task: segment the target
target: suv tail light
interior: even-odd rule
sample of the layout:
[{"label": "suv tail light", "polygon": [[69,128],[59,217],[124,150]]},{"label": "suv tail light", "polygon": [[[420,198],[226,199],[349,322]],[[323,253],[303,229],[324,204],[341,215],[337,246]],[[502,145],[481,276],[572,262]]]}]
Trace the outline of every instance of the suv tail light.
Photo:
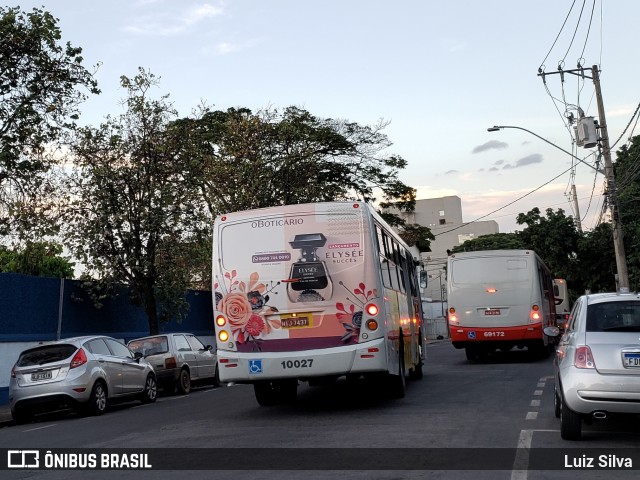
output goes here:
[{"label": "suv tail light", "polygon": [[76,353],[72,359],[70,365],[70,369],[72,369],[80,366],[86,363],[87,363],[87,358],[85,352],[81,347]]},{"label": "suv tail light", "polygon": [[16,378],[15,367],[15,365],[14,365],[11,370],[11,375],[10,373],[11,378]]},{"label": "suv tail light", "polygon": [[595,362],[591,351],[588,346],[581,346],[576,348],[574,359],[574,365],[576,368],[589,369],[595,369]]}]

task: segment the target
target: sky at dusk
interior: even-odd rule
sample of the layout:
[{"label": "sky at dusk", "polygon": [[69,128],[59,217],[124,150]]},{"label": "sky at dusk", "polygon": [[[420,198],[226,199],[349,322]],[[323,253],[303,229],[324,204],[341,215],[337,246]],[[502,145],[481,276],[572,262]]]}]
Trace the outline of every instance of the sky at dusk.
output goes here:
[{"label": "sky at dusk", "polygon": [[[400,179],[417,189],[419,199],[455,195],[462,199],[464,221],[496,219],[502,233],[517,230],[515,216],[534,207],[560,209],[576,216],[567,194],[575,183],[583,229],[594,228],[602,208],[603,177],[585,163],[577,163],[567,151],[593,165],[596,149],[574,148],[565,115],[581,108],[587,116],[599,117],[592,79],[569,74],[538,76],[540,66],[546,73],[575,69],[580,63],[590,77],[592,65],[599,65],[609,138],[615,152],[633,134],[634,122],[624,134],[640,100],[634,42],[640,3],[635,0],[544,0],[525,2],[508,0],[462,1],[405,0],[401,1],[363,0],[243,0],[209,1],[174,0],[46,1],[15,3],[25,10],[43,7],[58,18],[64,41],[82,47],[87,69],[99,64],[96,74],[102,93],[81,106],[83,123],[98,124],[107,116],[123,114],[120,75],[134,76],[141,66],[161,78],[157,95],[167,94],[181,116],[188,116],[201,102],[221,111],[231,107],[261,108],[299,106],[320,117],[346,119],[363,125],[390,122],[384,131],[393,144],[387,152],[403,156],[409,164]],[[520,127],[487,132],[493,124]]]}]

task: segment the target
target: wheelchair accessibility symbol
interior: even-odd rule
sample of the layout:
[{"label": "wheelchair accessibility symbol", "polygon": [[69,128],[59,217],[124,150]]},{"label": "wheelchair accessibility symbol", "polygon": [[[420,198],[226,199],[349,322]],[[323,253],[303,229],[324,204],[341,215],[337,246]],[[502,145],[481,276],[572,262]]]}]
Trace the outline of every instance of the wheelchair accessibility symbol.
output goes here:
[{"label": "wheelchair accessibility symbol", "polygon": [[262,364],[262,360],[249,360],[249,373],[252,374],[259,374],[263,373]]},{"label": "wheelchair accessibility symbol", "polygon": [[476,332],[474,331],[469,331],[468,334],[468,338],[471,339],[476,339]]}]

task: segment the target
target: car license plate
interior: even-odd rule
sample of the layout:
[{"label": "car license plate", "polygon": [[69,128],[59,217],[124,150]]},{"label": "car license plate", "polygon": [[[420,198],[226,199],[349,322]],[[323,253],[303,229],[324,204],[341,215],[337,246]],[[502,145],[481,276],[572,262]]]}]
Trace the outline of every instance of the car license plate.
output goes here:
[{"label": "car license plate", "polygon": [[38,381],[50,379],[52,378],[52,374],[51,370],[46,372],[42,372],[32,373],[31,378],[32,381]]},{"label": "car license plate", "polygon": [[487,309],[484,311],[484,315],[487,316],[499,316],[501,312],[500,313],[500,309]]},{"label": "car license plate", "polygon": [[295,313],[293,314],[284,314],[280,316],[281,324],[282,328],[288,329],[303,328],[309,328],[313,326],[312,315],[311,313]]},{"label": "car license plate", "polygon": [[623,358],[624,366],[627,367],[640,367],[640,353],[623,353]]}]

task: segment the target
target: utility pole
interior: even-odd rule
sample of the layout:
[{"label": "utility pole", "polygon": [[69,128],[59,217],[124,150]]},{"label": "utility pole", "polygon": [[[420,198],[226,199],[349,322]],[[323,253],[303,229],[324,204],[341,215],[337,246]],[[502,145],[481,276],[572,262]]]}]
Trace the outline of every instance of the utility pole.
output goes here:
[{"label": "utility pole", "polygon": [[[615,181],[604,108],[599,77],[598,65],[593,65],[591,71],[597,99],[599,118],[600,138],[602,146],[605,166],[604,173],[606,181],[606,188],[611,211],[612,228],[617,272],[617,290],[621,292],[629,292],[629,283],[625,250],[623,241],[623,237],[618,208]],[[546,84],[546,75],[553,74],[560,74],[564,83],[564,74],[571,74],[585,78],[589,78],[585,73],[585,69],[581,67],[580,68],[571,70],[563,70],[559,69],[558,72],[551,72],[547,73],[539,70],[539,74]]]},{"label": "utility pole", "polygon": [[592,65],[592,73],[598,108],[600,124],[600,135],[602,143],[605,168],[605,172],[607,189],[611,211],[613,235],[614,246],[616,257],[616,264],[618,276],[618,290],[622,292],[629,292],[629,284],[626,257],[620,220],[613,167],[612,163],[608,133],[602,96],[599,77],[599,73],[597,65]]},{"label": "utility pole", "polygon": [[575,183],[572,183],[571,188],[571,195],[574,206],[574,207],[576,214],[575,223],[577,228],[580,233],[582,233],[582,228],[579,208]]}]

